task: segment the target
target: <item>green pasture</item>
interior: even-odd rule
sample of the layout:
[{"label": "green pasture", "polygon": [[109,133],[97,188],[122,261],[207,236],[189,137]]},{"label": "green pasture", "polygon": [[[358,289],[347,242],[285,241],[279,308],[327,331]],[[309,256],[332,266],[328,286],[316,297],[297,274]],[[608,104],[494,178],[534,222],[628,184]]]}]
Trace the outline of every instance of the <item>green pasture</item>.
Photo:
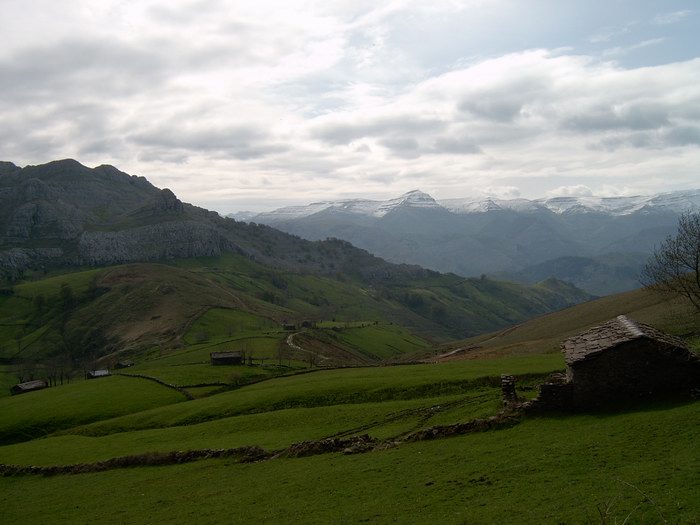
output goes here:
[{"label": "green pasture", "polygon": [[170,407],[166,406],[116,418],[73,429],[69,432],[85,435],[103,435],[118,432],[195,424],[233,416],[293,408],[365,403],[438,397],[463,394],[481,386],[493,383],[480,380],[487,377],[496,378],[502,373],[523,374],[543,374],[563,368],[563,359],[559,354],[510,359],[466,361],[444,364],[357,368],[317,371],[272,379],[213,396]]},{"label": "green pasture", "polygon": [[400,446],[382,451],[356,455],[331,454],[295,459],[280,459],[240,465],[231,460],[211,460],[175,466],[134,468],[97,473],[48,477],[26,476],[0,478],[0,502],[6,523],[42,520],[49,515],[53,523],[275,523],[280,524],[377,523],[455,524],[474,523],[666,523],[693,524],[700,515],[700,449],[697,445],[697,429],[700,424],[700,403],[675,405],[657,404],[625,413],[608,413],[528,419],[513,428]]},{"label": "green pasture", "polygon": [[96,421],[103,420],[179,402],[186,399],[182,394],[151,381],[135,378],[113,376],[89,381],[82,381],[29,393],[0,399],[0,443],[8,443],[33,439],[60,430]]},{"label": "green pasture", "polygon": [[104,436],[61,435],[8,446],[0,447],[0,463],[22,465],[55,465],[97,461],[126,455],[208,448],[230,448],[249,445],[258,445],[270,450],[276,450],[304,440],[317,440],[339,435],[348,436],[367,433],[382,440],[432,424],[453,423],[493,414],[498,410],[500,398],[497,388],[473,390],[464,395],[375,403],[290,409],[231,417],[194,425],[116,433]]},{"label": "green pasture", "polygon": [[253,353],[253,357],[276,357],[279,344],[288,334],[274,333],[270,335],[261,334],[256,336],[240,336],[213,343],[206,343],[191,345],[179,350],[165,352],[150,357],[137,365],[136,369],[143,367],[154,366],[161,367],[208,363],[210,362],[210,353],[215,351],[240,350]]},{"label": "green pasture", "polygon": [[5,397],[10,395],[10,388],[17,383],[17,379],[12,368],[13,367],[0,365],[0,398]]},{"label": "green pasture", "polygon": [[44,337],[55,335],[58,325],[46,324],[50,320],[61,316],[64,307],[61,296],[61,289],[64,284],[69,286],[75,300],[79,299],[89,288],[100,270],[91,270],[66,274],[31,282],[23,283],[14,286],[12,295],[0,297],[0,357],[7,359],[25,355],[26,349]]},{"label": "green pasture", "polygon": [[231,339],[237,336],[281,329],[279,324],[269,319],[239,310],[218,308],[212,308],[194,322],[186,334],[184,339],[187,344],[194,344],[223,339]]},{"label": "green pasture", "polygon": [[141,374],[159,379],[173,385],[182,386],[209,383],[220,383],[233,384],[253,378],[269,376],[271,372],[264,368],[257,366],[213,366],[209,364],[188,364],[169,366],[145,365],[141,367],[134,367],[121,372],[125,375]]},{"label": "green pasture", "polygon": [[371,324],[363,326],[339,328],[334,334],[343,342],[355,348],[360,352],[374,359],[387,359],[398,355],[415,352],[429,348],[429,343],[422,339],[413,335],[398,325]]}]

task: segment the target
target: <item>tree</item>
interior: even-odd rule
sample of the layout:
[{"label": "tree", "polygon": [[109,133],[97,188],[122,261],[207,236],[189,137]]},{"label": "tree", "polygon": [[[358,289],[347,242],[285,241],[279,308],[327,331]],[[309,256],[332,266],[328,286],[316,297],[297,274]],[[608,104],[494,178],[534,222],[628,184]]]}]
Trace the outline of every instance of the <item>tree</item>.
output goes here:
[{"label": "tree", "polygon": [[689,300],[696,310],[700,313],[700,213],[692,213],[688,212],[680,216],[678,224],[678,231],[675,236],[669,236],[654,253],[646,265],[642,273],[642,284],[651,289],[684,297]]}]

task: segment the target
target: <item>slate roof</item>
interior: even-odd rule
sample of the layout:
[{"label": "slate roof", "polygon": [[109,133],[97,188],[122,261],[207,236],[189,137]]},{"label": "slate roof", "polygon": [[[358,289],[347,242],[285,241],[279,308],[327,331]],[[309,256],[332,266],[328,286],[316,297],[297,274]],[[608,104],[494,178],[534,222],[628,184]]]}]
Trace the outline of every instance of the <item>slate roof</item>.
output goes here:
[{"label": "slate roof", "polygon": [[17,391],[28,391],[45,388],[48,386],[45,380],[34,380],[14,385],[13,389]]},{"label": "slate roof", "polygon": [[594,327],[580,334],[565,340],[561,345],[567,365],[570,365],[593,358],[603,352],[620,344],[644,338],[661,343],[663,347],[670,349],[679,349],[686,359],[693,360],[697,359],[682,340],[658,330],[650,326],[638,323],[623,315],[621,315],[602,325]]},{"label": "slate roof", "polygon": [[98,370],[93,370],[88,372],[88,376],[94,378],[110,376],[111,374],[109,370],[105,369],[100,369]]},{"label": "slate roof", "polygon": [[214,359],[221,358],[238,358],[242,357],[242,355],[241,351],[225,351],[221,352],[214,352],[210,353],[210,358]]}]

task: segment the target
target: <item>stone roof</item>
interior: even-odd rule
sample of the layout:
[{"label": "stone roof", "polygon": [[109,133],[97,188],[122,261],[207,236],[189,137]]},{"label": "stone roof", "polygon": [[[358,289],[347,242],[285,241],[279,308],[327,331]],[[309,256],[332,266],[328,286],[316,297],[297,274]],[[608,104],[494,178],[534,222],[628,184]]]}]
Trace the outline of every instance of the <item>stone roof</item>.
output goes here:
[{"label": "stone roof", "polygon": [[27,391],[44,388],[48,386],[45,380],[34,380],[26,382],[17,384],[13,388],[20,391]]},{"label": "stone roof", "polygon": [[661,343],[665,348],[682,350],[689,359],[695,359],[689,349],[683,341],[675,337],[660,331],[650,326],[638,323],[623,315],[621,315],[602,325],[594,327],[580,334],[563,341],[561,345],[568,366],[594,357],[605,351],[621,344],[639,339],[648,339]]},{"label": "stone roof", "polygon": [[105,369],[100,369],[98,370],[93,370],[88,372],[88,375],[93,378],[110,376],[111,375],[109,370]]},{"label": "stone roof", "polygon": [[237,358],[242,357],[242,352],[240,351],[224,351],[220,352],[214,352],[210,353],[210,358],[216,359],[217,358]]}]

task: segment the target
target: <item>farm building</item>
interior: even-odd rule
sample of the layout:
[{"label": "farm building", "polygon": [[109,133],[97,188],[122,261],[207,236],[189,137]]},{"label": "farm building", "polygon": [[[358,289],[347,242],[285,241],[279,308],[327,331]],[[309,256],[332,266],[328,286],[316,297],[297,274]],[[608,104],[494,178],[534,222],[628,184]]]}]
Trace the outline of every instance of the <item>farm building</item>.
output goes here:
[{"label": "farm building", "polygon": [[210,353],[210,359],[212,365],[239,365],[243,364],[244,357],[241,351],[226,351],[224,352],[214,352]]},{"label": "farm building", "polygon": [[575,407],[595,406],[620,400],[630,400],[657,394],[688,391],[700,386],[700,358],[689,349],[683,341],[651,327],[634,321],[625,316],[619,316],[612,320],[566,340],[561,344],[567,367],[566,381],[561,387],[569,392],[567,396]]},{"label": "farm building", "polygon": [[95,379],[110,376],[111,374],[109,370],[105,369],[102,369],[98,370],[86,371],[86,379]]},{"label": "farm building", "polygon": [[34,391],[43,389],[48,387],[48,383],[43,380],[35,380],[31,381],[17,384],[11,387],[10,390],[11,395],[15,395]]}]

